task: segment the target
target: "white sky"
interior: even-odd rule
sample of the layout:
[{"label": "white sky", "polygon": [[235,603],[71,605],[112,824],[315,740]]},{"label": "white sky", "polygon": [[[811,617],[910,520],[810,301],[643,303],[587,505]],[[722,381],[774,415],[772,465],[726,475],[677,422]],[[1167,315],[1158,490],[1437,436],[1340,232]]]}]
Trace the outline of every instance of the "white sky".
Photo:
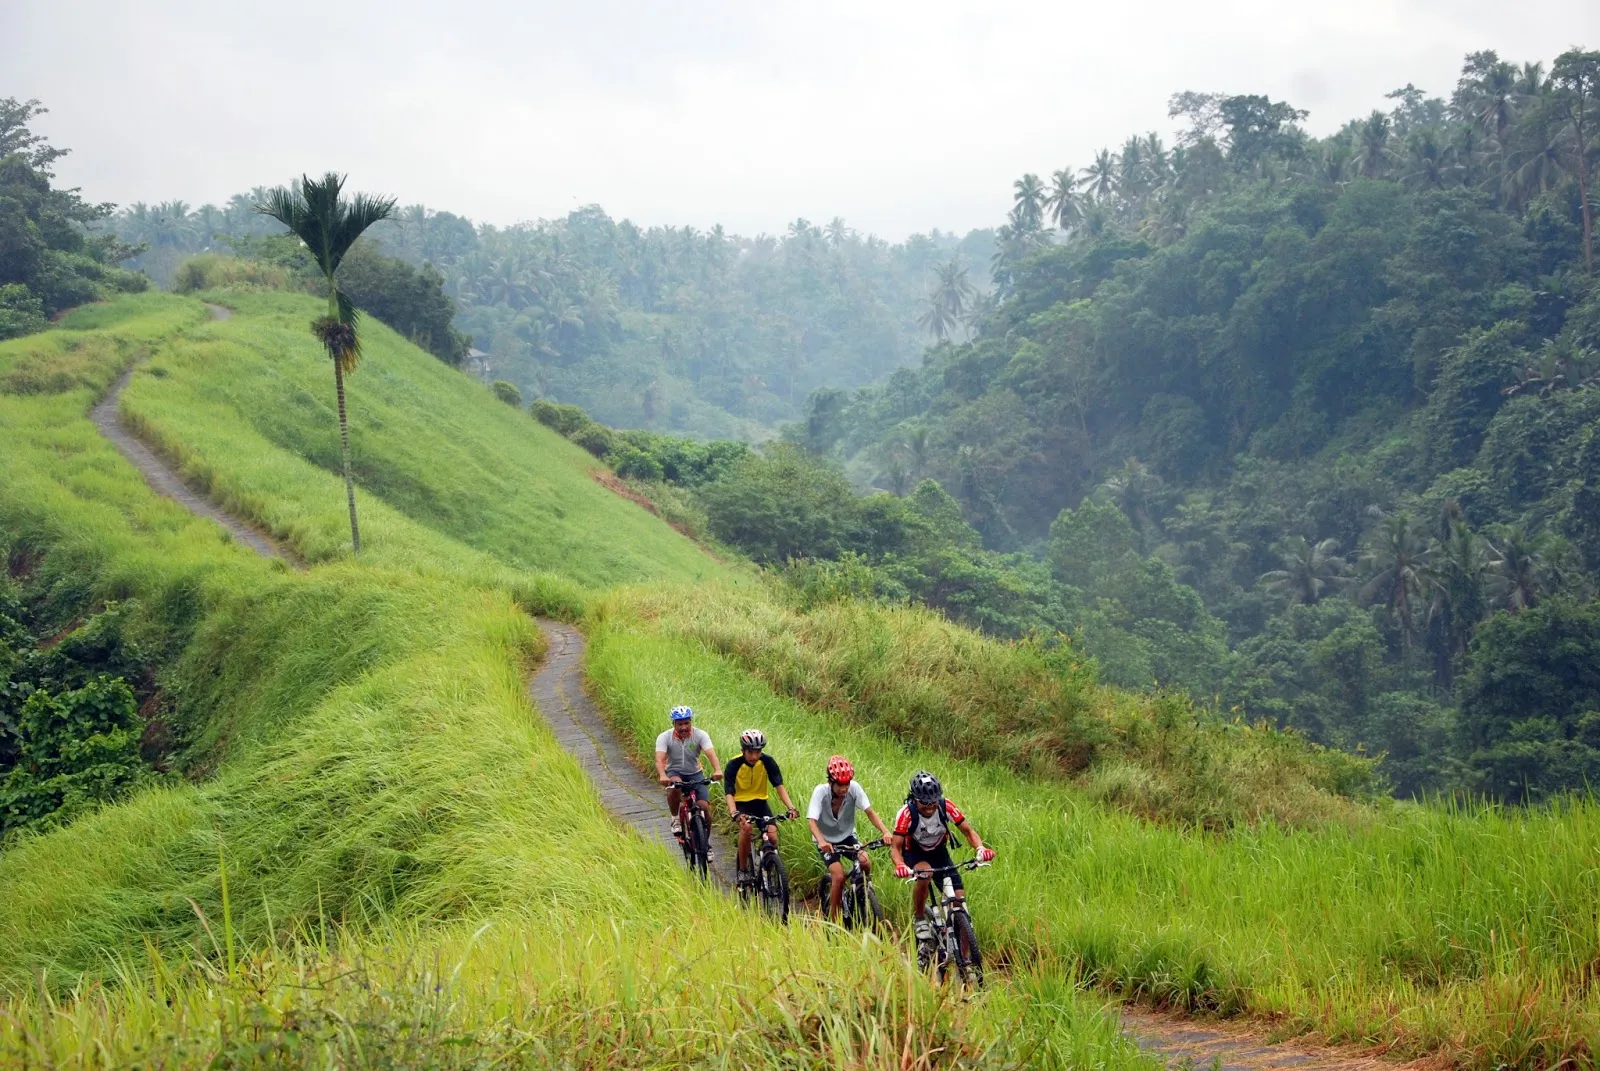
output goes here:
[{"label": "white sky", "polygon": [[1000,222],[1018,174],[1087,164],[1094,150],[1144,130],[1171,131],[1164,103],[1178,89],[1263,93],[1309,110],[1317,134],[1385,103],[1383,93],[1409,82],[1447,96],[1466,51],[1495,47],[1506,60],[1545,60],[1574,45],[1600,49],[1600,0],[1127,0],[955,3],[938,0],[788,0],[546,3],[539,0],[211,3],[188,0],[0,0],[0,96],[37,97],[51,110],[37,128],[74,153],[57,164],[58,177],[95,200],[220,202],[232,193],[331,168],[349,172],[352,186],[499,224],[557,215],[586,202],[645,224],[723,224],[736,233],[777,232],[798,215],[820,223],[834,216],[893,240],[934,226],[961,231]]}]

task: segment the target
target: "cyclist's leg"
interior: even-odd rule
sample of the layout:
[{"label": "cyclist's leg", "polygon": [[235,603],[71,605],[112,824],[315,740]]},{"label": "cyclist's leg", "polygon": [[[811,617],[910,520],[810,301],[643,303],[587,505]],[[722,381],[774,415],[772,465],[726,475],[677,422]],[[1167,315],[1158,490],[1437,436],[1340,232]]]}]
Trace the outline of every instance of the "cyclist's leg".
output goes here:
[{"label": "cyclist's leg", "polygon": [[748,822],[741,820],[738,838],[737,857],[737,864],[740,869],[749,869],[750,865],[751,839],[751,828]]},{"label": "cyclist's leg", "polygon": [[667,801],[669,809],[669,813],[675,818],[678,814],[682,798],[682,792],[678,785],[675,784],[667,788]]},{"label": "cyclist's leg", "polygon": [[842,863],[836,857],[827,869],[830,879],[828,910],[829,917],[838,917],[842,909],[842,901],[845,882],[844,869]]}]

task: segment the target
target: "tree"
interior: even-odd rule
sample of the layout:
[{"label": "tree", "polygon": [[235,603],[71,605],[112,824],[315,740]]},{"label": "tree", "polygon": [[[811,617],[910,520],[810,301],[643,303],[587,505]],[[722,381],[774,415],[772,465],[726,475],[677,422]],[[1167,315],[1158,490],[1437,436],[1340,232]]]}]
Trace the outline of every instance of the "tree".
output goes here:
[{"label": "tree", "polygon": [[1114,154],[1108,149],[1102,149],[1095,157],[1090,166],[1084,169],[1082,184],[1091,197],[1098,201],[1105,201],[1117,192],[1117,177],[1119,162]]},{"label": "tree", "polygon": [[968,278],[968,272],[956,256],[936,269],[936,276],[926,300],[926,309],[918,322],[939,341],[946,341],[954,327],[964,322],[975,291]]},{"label": "tree", "polygon": [[1551,599],[1519,615],[1500,614],[1487,621],[1472,639],[1462,677],[1460,722],[1464,749],[1484,791],[1508,801],[1533,801],[1564,790],[1581,790],[1600,782],[1600,602],[1579,603],[1568,599]]},{"label": "tree", "polygon": [[1403,637],[1408,641],[1412,634],[1414,602],[1423,595],[1427,550],[1424,534],[1407,513],[1400,513],[1385,517],[1362,560],[1368,572],[1368,579],[1362,590],[1362,598],[1383,603],[1388,615],[1400,624]]},{"label": "tree", "polygon": [[1080,183],[1074,168],[1068,167],[1053,172],[1051,187],[1044,203],[1056,227],[1064,231],[1070,230],[1084,217],[1077,191]]},{"label": "tree", "polygon": [[1285,598],[1289,605],[1315,603],[1343,582],[1347,564],[1337,553],[1338,541],[1329,537],[1311,545],[1303,536],[1295,535],[1281,542],[1278,549],[1284,564],[1282,568],[1262,574],[1258,580],[1277,596]]},{"label": "tree", "polygon": [[336,274],[347,253],[364,231],[377,222],[389,218],[396,203],[395,199],[359,194],[348,200],[340,196],[346,177],[330,171],[317,181],[304,176],[298,189],[279,188],[268,192],[255,209],[282,222],[306,245],[327,282],[328,312],[310,325],[332,359],[335,376],[342,462],[351,527],[353,552],[360,553],[360,540],[350,456],[344,376],[354,370],[361,356],[357,307],[338,289]]},{"label": "tree", "polygon": [[1554,542],[1548,532],[1530,533],[1521,525],[1506,525],[1486,540],[1491,555],[1490,568],[1493,573],[1492,596],[1495,604],[1513,613],[1522,612],[1535,606],[1547,588]]},{"label": "tree", "polygon": [[1046,191],[1038,175],[1029,172],[1013,183],[1014,201],[1013,217],[1020,229],[1028,232],[1040,230],[1043,221]]},{"label": "tree", "polygon": [[1594,267],[1592,242],[1593,224],[1589,193],[1589,160],[1595,149],[1596,136],[1600,129],[1600,51],[1585,51],[1573,49],[1560,55],[1551,70],[1550,83],[1554,88],[1558,113],[1563,121],[1568,147],[1566,157],[1579,185],[1579,197],[1583,227],[1585,266],[1591,273]]}]

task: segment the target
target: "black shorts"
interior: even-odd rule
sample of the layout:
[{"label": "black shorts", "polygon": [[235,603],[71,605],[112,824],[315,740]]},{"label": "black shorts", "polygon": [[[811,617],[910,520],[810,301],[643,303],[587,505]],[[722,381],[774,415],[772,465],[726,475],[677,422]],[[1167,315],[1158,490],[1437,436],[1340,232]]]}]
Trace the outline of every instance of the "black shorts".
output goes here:
[{"label": "black shorts", "polygon": [[[925,862],[934,869],[953,866],[954,862],[950,854],[948,840],[937,848],[930,851],[921,849],[913,843],[907,845],[903,850],[902,854],[906,864],[914,869],[919,862]],[[961,873],[958,871],[948,875],[955,890],[963,890],[964,886]]]},{"label": "black shorts", "polygon": [[754,817],[761,817],[772,818],[773,814],[769,800],[734,801],[737,813]]},{"label": "black shorts", "polygon": [[819,845],[817,850],[825,866],[829,866],[840,861],[841,856],[849,856],[853,861],[862,847],[857,837],[853,836],[833,842],[833,852],[824,852]]}]

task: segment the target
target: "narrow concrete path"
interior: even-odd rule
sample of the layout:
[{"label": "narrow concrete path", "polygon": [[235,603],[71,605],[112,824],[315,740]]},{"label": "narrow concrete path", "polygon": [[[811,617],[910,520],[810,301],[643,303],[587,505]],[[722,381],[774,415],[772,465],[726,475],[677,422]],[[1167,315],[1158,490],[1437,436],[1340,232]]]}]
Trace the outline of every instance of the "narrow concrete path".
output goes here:
[{"label": "narrow concrete path", "polygon": [[[104,398],[91,409],[89,417],[100,433],[142,474],[146,481],[157,493],[178,503],[195,515],[209,519],[222,526],[237,540],[264,557],[276,558],[298,566],[298,560],[263,532],[230,515],[185,484],[177,472],[167,462],[129,432],[120,422],[119,407],[121,394],[137,368],[137,363],[121,375]],[[207,305],[214,320],[226,320],[232,316],[232,311],[220,305]]]},{"label": "narrow concrete path", "polygon": [[[681,857],[681,851],[671,831],[663,787],[630,762],[626,746],[605,722],[599,710],[582,690],[582,657],[586,641],[575,627],[542,618],[538,623],[548,642],[547,656],[529,684],[529,697],[550,725],[560,744],[579,761],[596,787],[604,806],[618,821]],[[729,839],[719,837],[713,847],[712,873],[724,886],[733,887],[733,846]]]}]

